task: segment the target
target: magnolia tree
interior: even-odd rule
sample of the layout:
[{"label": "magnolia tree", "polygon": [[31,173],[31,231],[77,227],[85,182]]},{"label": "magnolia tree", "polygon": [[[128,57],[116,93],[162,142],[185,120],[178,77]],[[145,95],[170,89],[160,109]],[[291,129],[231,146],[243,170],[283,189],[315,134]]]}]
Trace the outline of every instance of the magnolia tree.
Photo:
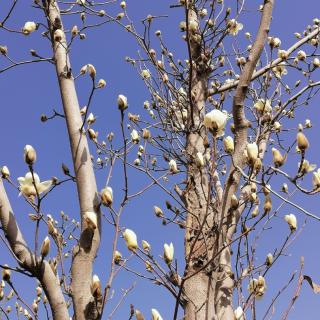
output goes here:
[{"label": "magnolia tree", "polygon": [[[3,276],[0,293],[2,318],[53,319],[109,319],[114,317],[131,288],[126,289],[111,313],[104,311],[112,299],[114,279],[129,273],[166,289],[173,298],[171,319],[214,319],[218,320],[271,318],[277,301],[292,281],[296,286],[295,294],[287,297],[287,306],[280,319],[286,319],[300,293],[303,280],[307,280],[316,293],[319,287],[303,272],[303,260],[299,275],[278,288],[276,283],[271,283],[279,291],[267,302],[261,305],[255,301],[264,298],[267,287],[271,287],[268,277],[274,266],[286,262],[284,255],[303,227],[291,211],[316,221],[320,219],[292,198],[299,193],[307,197],[317,194],[320,187],[320,170],[308,161],[311,121],[303,118],[296,119],[294,115],[317,95],[320,83],[317,79],[320,20],[308,21],[305,29],[295,33],[291,46],[283,47],[279,38],[269,33],[274,7],[274,0],[266,0],[255,8],[253,17],[259,25],[256,30],[246,31],[246,1],[206,0],[202,1],[184,0],[172,5],[170,11],[178,11],[184,19],[176,26],[164,26],[163,22],[168,16],[148,15],[142,21],[132,21],[126,1],[75,1],[34,0],[33,6],[38,16],[18,26],[15,20],[18,0],[1,10],[0,30],[9,37],[43,37],[52,53],[47,59],[34,49],[30,51],[32,59],[17,61],[6,43],[1,43],[1,77],[25,65],[39,62],[50,63],[55,70],[64,111],[41,116],[42,123],[63,118],[66,124],[74,170],[62,164],[61,177],[41,182],[37,172],[37,147],[25,143],[24,158],[28,171],[23,178],[9,171],[10,163],[2,166],[0,184],[0,213],[2,240],[17,263],[8,265],[2,254],[1,265]],[[133,51],[126,59],[142,78],[150,94],[138,114],[130,105],[130,98],[123,94],[127,88],[121,88],[113,100],[120,118],[116,140],[112,131],[103,137],[95,130],[96,118],[93,109],[93,97],[106,86],[106,81],[98,78],[95,66],[86,62],[79,71],[72,69],[69,54],[75,44],[96,28],[107,39],[110,22],[121,32],[127,32],[139,47],[137,56]],[[162,225],[175,225],[184,241],[184,260],[178,261],[175,256],[173,243],[168,239],[162,252],[153,252],[149,243],[123,224],[121,218],[128,205],[154,188],[160,190],[167,201],[154,203],[154,213]],[[79,214],[70,217],[62,212],[60,217],[49,214],[42,208],[47,199],[55,196],[54,190],[69,182],[77,187]],[[21,195],[18,201],[26,201],[32,211],[28,216],[35,234],[33,243],[26,243],[24,236],[28,227],[21,227],[6,192],[9,187]],[[257,259],[257,244],[274,224],[288,225],[275,247],[261,260]],[[111,256],[111,268],[103,284],[94,273],[95,260],[105,233],[114,237],[105,243]],[[37,280],[34,300],[27,300],[15,284],[16,272]],[[92,79],[86,107],[79,106],[75,83],[85,77]],[[181,33],[179,54],[175,54],[166,41],[166,35],[173,27],[180,28]],[[146,319],[139,309],[144,308],[142,300],[140,306],[132,306],[127,318]],[[130,182],[141,174],[144,186],[137,190]],[[96,177],[99,173],[106,176],[105,187],[97,188]],[[151,309],[152,320],[162,320],[161,310]],[[112,172],[121,167],[121,179],[113,183]],[[121,253],[118,247],[123,240],[128,250]],[[135,259],[141,268],[136,270],[129,265]],[[140,208],[140,215],[149,214],[150,208]]]}]

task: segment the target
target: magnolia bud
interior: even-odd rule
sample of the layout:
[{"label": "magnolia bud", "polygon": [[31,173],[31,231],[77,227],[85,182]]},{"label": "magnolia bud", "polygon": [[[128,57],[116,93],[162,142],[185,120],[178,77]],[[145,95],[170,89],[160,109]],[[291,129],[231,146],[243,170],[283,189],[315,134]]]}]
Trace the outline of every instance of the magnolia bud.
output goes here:
[{"label": "magnolia bud", "polygon": [[135,313],[136,320],[145,320],[145,319],[142,313],[137,309],[136,308]]},{"label": "magnolia bud", "polygon": [[9,178],[10,174],[10,172],[7,166],[3,166],[1,169],[1,174],[3,179],[5,179]]},{"label": "magnolia bud", "polygon": [[272,201],[270,196],[269,195],[265,197],[264,206],[264,212],[267,213],[271,211],[272,209]]},{"label": "magnolia bud", "polygon": [[291,230],[291,231],[295,231],[297,228],[297,220],[295,215],[293,214],[288,214],[290,215],[285,215],[284,220],[285,218],[285,220],[288,224]]},{"label": "magnolia bud", "polygon": [[138,247],[137,238],[136,234],[133,231],[129,229],[125,229],[123,236],[126,242],[127,248],[131,251],[135,251]]},{"label": "magnolia bud", "polygon": [[147,140],[151,138],[151,133],[148,129],[144,128],[143,131],[142,135],[143,139],[146,139]]},{"label": "magnolia bud", "polygon": [[163,217],[164,215],[162,209],[157,206],[154,206],[154,211],[156,216],[159,217]]},{"label": "magnolia bud", "polygon": [[93,230],[95,230],[96,229],[98,224],[97,219],[97,215],[96,213],[91,211],[88,211],[84,213],[83,218],[87,225],[87,227]]},{"label": "magnolia bud", "polygon": [[102,88],[106,86],[106,81],[104,79],[100,79],[98,82],[97,88]]},{"label": "magnolia bud", "polygon": [[62,30],[61,29],[57,29],[56,31],[55,29],[54,35],[54,39],[56,42],[60,42],[63,38],[64,34]]},{"label": "magnolia bud", "polygon": [[269,266],[273,263],[273,255],[270,253],[269,253],[266,258],[266,265]]},{"label": "magnolia bud", "polygon": [[297,145],[299,149],[299,150],[304,151],[309,147],[309,142],[305,135],[300,131],[299,133],[298,131],[297,138]]},{"label": "magnolia bud", "polygon": [[234,193],[231,197],[231,208],[234,209],[238,208],[239,202],[237,197]]},{"label": "magnolia bud", "polygon": [[151,246],[147,241],[143,240],[142,241],[142,245],[143,249],[147,252],[150,252],[151,250]]},{"label": "magnolia bud", "polygon": [[24,35],[28,35],[33,32],[37,29],[37,24],[35,22],[31,21],[28,22],[27,21],[22,29],[22,31]]},{"label": "magnolia bud", "polygon": [[[3,267],[2,275],[2,279],[5,281],[9,281],[11,276],[11,272],[10,269],[4,268]],[[4,267],[8,267],[7,263],[6,265],[5,263]]]},{"label": "magnolia bud", "polygon": [[280,167],[284,164],[285,160],[285,157],[281,155],[280,151],[275,148],[272,148],[273,160],[274,164],[276,168]]},{"label": "magnolia bud", "polygon": [[128,108],[128,106],[127,97],[121,94],[117,96],[119,97],[117,99],[118,107],[118,108],[123,111],[124,110]]},{"label": "magnolia bud", "polygon": [[114,254],[114,262],[115,264],[119,264],[122,258],[122,254],[118,251],[116,250]]},{"label": "magnolia bud", "polygon": [[94,297],[97,298],[101,297],[101,285],[99,277],[97,275],[93,275],[91,286],[91,292]]},{"label": "magnolia bud", "polygon": [[224,150],[225,152],[230,154],[234,152],[234,142],[232,137],[231,136],[227,136],[223,141],[224,145]]},{"label": "magnolia bud", "polygon": [[164,246],[164,258],[165,262],[169,265],[173,260],[174,254],[174,247],[172,242],[171,241],[170,245],[169,245],[165,243]]},{"label": "magnolia bud", "polygon": [[50,250],[50,240],[48,236],[44,239],[44,240],[41,247],[41,255],[43,258],[47,256]]},{"label": "magnolia bud", "polygon": [[101,199],[102,204],[108,207],[112,205],[113,201],[113,191],[111,187],[107,187],[103,189],[102,189],[100,193]]},{"label": "magnolia bud", "polygon": [[253,166],[254,165],[259,153],[257,144],[255,143],[248,143],[247,146],[246,151],[247,149],[248,161],[251,166]]},{"label": "magnolia bud", "polygon": [[96,75],[96,71],[95,67],[91,64],[88,64],[87,66],[87,70],[91,78],[94,79]]},{"label": "magnolia bud", "polygon": [[30,145],[26,145],[24,149],[24,161],[29,165],[33,165],[36,160],[36,152],[34,148]]}]

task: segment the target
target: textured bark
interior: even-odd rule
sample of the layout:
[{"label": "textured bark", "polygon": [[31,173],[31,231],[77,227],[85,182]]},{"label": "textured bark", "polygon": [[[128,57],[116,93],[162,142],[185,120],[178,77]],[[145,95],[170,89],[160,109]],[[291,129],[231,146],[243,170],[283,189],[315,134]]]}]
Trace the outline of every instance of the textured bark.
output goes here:
[{"label": "textured bark", "polygon": [[[56,29],[63,29],[61,18],[58,6],[55,1],[44,1],[46,7],[45,11],[48,19],[48,23],[51,34],[54,57],[56,65],[56,69],[64,111],[67,125],[76,180],[82,222],[81,225],[81,234],[79,244],[74,250],[71,271],[72,282],[71,286],[75,319],[79,320],[99,318],[99,311],[91,293],[92,267],[100,241],[100,201],[98,196],[96,182],[94,172],[91,161],[87,138],[85,134],[80,131],[83,121],[80,115],[80,110],[75,86],[71,71],[71,67],[67,50],[65,37],[60,41],[55,41],[53,35]],[[98,217],[98,228],[94,232],[85,225],[83,218],[83,214],[88,211],[95,212]]]},{"label": "textured bark", "polygon": [[[204,139],[206,135],[205,129],[201,125],[205,112],[205,103],[207,96],[207,92],[208,70],[201,67],[201,45],[194,40],[193,35],[189,35],[189,47],[190,61],[195,62],[190,68],[190,77],[191,85],[189,95],[190,104],[189,121],[190,127],[199,129],[188,134],[186,144],[187,155],[190,160],[187,169],[187,185],[184,192],[185,196],[185,201],[188,214],[186,224],[185,247],[186,265],[187,263],[185,277],[195,274],[183,284],[183,294],[186,302],[184,311],[186,320],[203,319],[213,319],[215,315],[215,307],[213,302],[215,290],[210,266],[206,269],[199,272],[198,271],[212,254],[213,247],[211,234],[213,226],[213,212],[210,199],[208,200],[210,186],[207,174],[204,169],[198,168],[194,160],[198,152],[205,153]],[[197,20],[196,12],[190,8],[187,13],[189,20]]]},{"label": "textured bark", "polygon": [[31,250],[28,247],[18,226],[12,209],[1,179],[0,177],[0,218],[2,227],[7,240],[20,266],[24,269],[28,271],[39,280],[47,297],[52,311],[53,319],[56,320],[69,320],[69,315],[63,294],[57,278],[54,274],[47,261],[43,261],[40,265],[40,258],[37,262]]},{"label": "textured bark", "polygon": [[[187,171],[187,186],[184,192],[186,205],[188,213],[187,217],[185,241],[186,269],[185,275],[186,279],[183,283],[183,293],[185,301],[185,320],[230,320],[234,318],[232,303],[234,282],[232,278],[230,247],[222,248],[230,242],[235,231],[235,227],[241,214],[241,210],[230,212],[230,204],[231,196],[237,192],[241,176],[237,167],[243,168],[245,164],[243,154],[247,141],[247,130],[249,123],[246,119],[244,111],[244,103],[248,87],[251,81],[254,69],[263,49],[269,30],[273,5],[273,0],[265,0],[260,26],[248,60],[241,75],[233,100],[233,114],[235,126],[235,150],[233,158],[234,163],[231,167],[222,195],[219,186],[219,178],[215,170],[213,162],[211,175],[196,166],[192,160],[198,151],[204,153],[205,149],[203,139],[206,134],[201,124],[205,111],[205,102],[208,95],[207,82],[208,76],[206,72],[197,67],[190,71],[191,90],[193,99],[191,105],[192,110],[191,114],[193,127],[198,129],[187,135],[186,149],[189,160]],[[196,67],[201,59],[201,47],[189,37],[189,50],[192,61],[196,61]],[[193,9],[189,9],[188,19],[197,20],[197,15]],[[212,183],[216,190],[216,198],[212,200],[211,191]]]}]

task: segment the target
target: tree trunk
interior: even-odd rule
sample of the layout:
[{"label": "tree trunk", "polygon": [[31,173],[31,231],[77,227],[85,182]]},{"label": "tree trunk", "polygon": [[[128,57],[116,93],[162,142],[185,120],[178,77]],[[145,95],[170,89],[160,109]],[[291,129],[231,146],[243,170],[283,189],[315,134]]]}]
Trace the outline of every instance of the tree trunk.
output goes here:
[{"label": "tree trunk", "polygon": [[[83,121],[80,114],[80,110],[75,86],[72,74],[67,48],[67,44],[64,33],[59,8],[56,1],[50,0],[43,0],[51,36],[54,56],[56,65],[56,69],[68,132],[75,174],[79,200],[81,221],[81,232],[79,244],[73,249],[73,257],[71,269],[71,291],[75,316],[75,320],[95,320],[100,318],[100,305],[96,303],[91,293],[92,273],[93,264],[100,241],[100,232],[101,228],[100,219],[100,201],[98,196],[96,182],[87,139],[85,133],[81,132]],[[84,212],[94,212],[97,216],[98,228],[94,230],[88,228],[83,218]],[[63,35],[62,39],[58,41],[54,38],[54,33],[57,29],[61,30]]]}]

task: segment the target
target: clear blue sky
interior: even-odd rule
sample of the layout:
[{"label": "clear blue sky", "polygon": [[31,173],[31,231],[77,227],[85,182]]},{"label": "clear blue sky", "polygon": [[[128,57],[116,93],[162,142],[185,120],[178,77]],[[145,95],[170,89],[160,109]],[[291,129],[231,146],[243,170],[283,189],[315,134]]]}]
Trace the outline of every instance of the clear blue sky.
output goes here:
[{"label": "clear blue sky", "polygon": [[[44,63],[40,63],[17,68],[0,75],[1,108],[0,144],[1,148],[0,165],[8,165],[13,177],[23,176],[27,170],[22,158],[23,148],[26,144],[31,144],[36,148],[38,155],[36,171],[42,179],[46,180],[53,176],[62,177],[60,166],[63,161],[72,168],[64,121],[60,119],[42,124],[39,119],[42,113],[50,115],[53,108],[62,112],[54,66]],[[95,95],[91,111],[99,117],[94,128],[99,131],[99,136],[105,137],[112,130],[116,136],[120,136],[119,115],[116,106],[116,96],[121,93],[128,97],[131,113],[143,113],[143,101],[150,97],[136,70],[124,61],[125,56],[136,56],[138,47],[134,39],[114,24],[108,24],[100,29],[87,31],[87,40],[76,42],[71,52],[71,60],[74,74],[85,64],[93,63],[97,70],[97,76],[106,80],[108,86]],[[157,257],[162,253],[163,243],[173,241],[180,266],[183,266],[183,231],[174,227],[163,227],[153,214],[153,205],[163,205],[165,199],[159,190],[153,189],[142,197],[128,205],[123,216],[122,225],[135,230],[140,240],[144,239],[150,242]],[[264,299],[257,303],[262,305],[271,298],[278,289],[284,285],[291,275],[299,266],[300,255],[305,257],[305,273],[313,277],[316,282],[320,282],[320,253],[318,249],[320,224],[308,219],[305,229],[288,251],[288,256],[283,258],[267,278],[268,291]],[[137,284],[133,293],[129,295],[113,319],[128,319],[129,303],[133,304],[149,318],[151,308],[157,308],[165,319],[172,319],[174,302],[164,289],[122,272],[114,282],[115,295],[112,302],[107,305],[105,315],[109,313],[121,295],[120,288],[127,289],[135,280]],[[283,48],[290,46],[295,40],[293,33],[302,31],[320,11],[320,3],[316,0],[283,0],[276,2],[271,34],[281,38]],[[147,14],[169,14],[168,18],[160,20],[154,30],[160,28],[169,47],[182,59],[186,58],[185,45],[178,30],[179,21],[183,18],[180,9],[168,9],[173,2],[166,0],[159,1],[149,0],[127,0],[127,11],[137,26]],[[0,30],[0,45],[7,45],[11,56],[17,60],[29,58],[28,50],[36,49],[39,54],[45,56],[51,56],[50,44],[40,36],[40,31],[28,37],[6,33]],[[62,209],[72,218],[78,218],[78,209],[75,186],[69,183],[54,191],[44,204],[44,211],[57,217]],[[319,319],[320,297],[313,294],[304,283],[301,295],[289,319],[298,320],[304,317],[311,320]],[[307,118],[313,119],[314,127],[308,134],[313,148],[308,158],[312,163],[319,163],[318,137],[319,119],[318,97],[312,104],[297,113],[295,123],[303,122]],[[6,187],[19,223],[27,240],[31,243],[34,232],[34,226],[27,216],[31,210],[11,187]],[[103,282],[107,279],[110,261],[110,241],[114,230],[105,223],[103,233],[103,242],[97,258],[94,270]],[[262,238],[257,255],[261,260],[280,243],[286,233],[286,226],[280,218],[273,229]],[[20,1],[9,26],[20,28],[28,20],[45,23],[41,12],[31,8],[32,1]],[[259,16],[252,9],[260,2],[247,0],[250,11],[239,20],[245,25],[242,33],[253,30],[258,23]],[[294,200],[313,213],[317,213],[320,202],[318,194],[311,198],[297,196]],[[85,106],[90,88],[90,81],[86,77],[77,82],[80,104]],[[35,296],[29,281],[17,276],[19,286],[27,300],[31,302]],[[116,199],[121,198],[122,176],[120,170],[116,170],[113,175],[111,184],[114,190]],[[296,280],[276,306],[276,315],[286,307],[293,293]],[[134,191],[145,182],[136,172],[130,172],[130,186]],[[9,263],[14,265],[3,244],[0,243],[1,256],[0,263]],[[97,171],[97,176],[99,189],[104,186],[107,170]],[[65,18],[65,27],[69,28],[76,23],[80,25],[80,17]],[[302,214],[286,206],[282,213],[293,212],[298,216],[299,225],[303,224],[304,218]],[[130,265],[138,270],[143,271],[145,267],[134,258]],[[129,254],[120,238],[119,249],[123,254]],[[1,1],[0,18],[5,7],[12,1]],[[110,10],[114,13],[120,11],[118,5],[112,5]],[[4,60],[0,56],[0,70],[4,65]],[[46,229],[42,229],[41,238],[45,236]],[[15,319],[13,313],[9,319]]]}]

